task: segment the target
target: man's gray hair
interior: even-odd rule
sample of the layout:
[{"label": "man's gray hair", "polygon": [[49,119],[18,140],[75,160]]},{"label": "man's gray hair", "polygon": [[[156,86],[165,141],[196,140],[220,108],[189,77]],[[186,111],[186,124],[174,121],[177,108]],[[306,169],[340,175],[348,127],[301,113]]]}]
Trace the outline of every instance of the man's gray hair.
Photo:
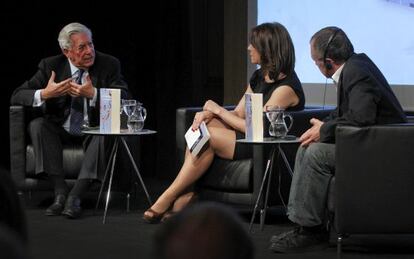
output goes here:
[{"label": "man's gray hair", "polygon": [[81,33],[87,33],[92,39],[92,34],[91,30],[84,25],[79,23],[71,23],[62,28],[62,29],[59,34],[58,39],[59,45],[62,50],[69,49],[72,47],[72,42],[70,38],[72,34]]}]

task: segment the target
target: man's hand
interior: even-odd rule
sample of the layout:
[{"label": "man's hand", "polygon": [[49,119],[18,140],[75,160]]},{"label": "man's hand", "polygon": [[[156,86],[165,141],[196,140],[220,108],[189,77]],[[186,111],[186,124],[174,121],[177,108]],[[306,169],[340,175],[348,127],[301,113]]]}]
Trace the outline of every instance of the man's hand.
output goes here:
[{"label": "man's hand", "polygon": [[59,97],[67,94],[70,88],[70,84],[69,83],[73,79],[69,78],[58,83],[55,82],[55,78],[56,74],[53,70],[52,73],[47,85],[44,89],[42,89],[40,93],[41,97],[42,100],[46,100],[50,98]]},{"label": "man's hand", "polygon": [[320,137],[320,129],[323,124],[323,122],[317,119],[313,118],[309,121],[312,125],[313,126],[304,133],[302,135],[299,140],[301,141],[301,146],[307,146],[313,142],[315,142],[319,141]]},{"label": "man's hand", "polygon": [[86,97],[90,99],[93,98],[94,94],[94,88],[93,86],[90,78],[89,75],[88,75],[84,84],[80,85],[72,81],[68,84],[70,85],[69,94],[73,97],[80,97],[78,96]]}]

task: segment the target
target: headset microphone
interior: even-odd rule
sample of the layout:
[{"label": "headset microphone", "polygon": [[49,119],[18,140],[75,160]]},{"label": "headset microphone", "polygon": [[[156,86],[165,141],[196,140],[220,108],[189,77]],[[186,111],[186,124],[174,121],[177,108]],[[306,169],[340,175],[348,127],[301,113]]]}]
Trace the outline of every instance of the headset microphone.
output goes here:
[{"label": "headset microphone", "polygon": [[327,62],[325,62],[325,66],[327,70],[331,70],[332,68],[332,64]]},{"label": "headset microphone", "polygon": [[327,85],[327,81],[328,79],[327,77],[325,83],[324,87],[323,102],[323,104],[322,109],[325,110],[326,100]]},{"label": "headset microphone", "polygon": [[327,53],[330,45],[339,31],[340,31],[340,29],[336,29],[333,34],[332,34],[328,40],[328,42],[324,52],[323,59],[324,65],[327,70],[331,70],[333,68],[331,63],[329,62],[327,62]]},{"label": "headset microphone", "polygon": [[[327,55],[329,48],[330,45],[334,39],[337,34],[341,29],[336,29],[329,38],[323,55],[323,59],[324,65],[327,70],[331,70],[333,68],[331,63],[329,62],[327,62]],[[323,109],[325,109],[326,101],[327,83],[327,79],[329,78],[326,78],[325,87],[324,85],[323,103]]]}]

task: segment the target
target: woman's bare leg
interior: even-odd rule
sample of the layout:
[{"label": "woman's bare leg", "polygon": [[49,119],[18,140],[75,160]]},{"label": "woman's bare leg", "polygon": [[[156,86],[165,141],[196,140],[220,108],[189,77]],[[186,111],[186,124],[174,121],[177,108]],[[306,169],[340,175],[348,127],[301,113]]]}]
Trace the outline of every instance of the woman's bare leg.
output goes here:
[{"label": "woman's bare leg", "polygon": [[193,191],[186,191],[178,197],[175,201],[171,210],[174,213],[179,212],[190,204],[194,202],[197,198],[197,194]]},{"label": "woman's bare leg", "polygon": [[[183,165],[177,176],[173,182],[167,189],[158,199],[151,208],[153,210],[159,213],[164,213],[183,192],[193,184],[202,176],[212,163],[215,154],[223,158],[230,159],[233,157],[236,138],[235,131],[224,127],[222,123],[212,120],[209,124],[209,128],[210,136],[209,145],[203,153],[198,158],[194,158],[187,149],[186,151],[185,158]],[[150,217],[154,215],[149,211],[144,214]],[[219,127],[213,127],[217,125]]]},{"label": "woman's bare leg", "polygon": [[[171,209],[172,212],[175,213],[180,211],[186,207],[191,203],[192,203],[197,199],[197,195],[196,194],[192,189],[193,188],[189,187],[178,197],[175,200]],[[208,125],[209,128],[215,127],[218,128],[222,128],[231,129],[231,127],[230,127],[222,121],[218,119],[215,118],[209,122]]]}]

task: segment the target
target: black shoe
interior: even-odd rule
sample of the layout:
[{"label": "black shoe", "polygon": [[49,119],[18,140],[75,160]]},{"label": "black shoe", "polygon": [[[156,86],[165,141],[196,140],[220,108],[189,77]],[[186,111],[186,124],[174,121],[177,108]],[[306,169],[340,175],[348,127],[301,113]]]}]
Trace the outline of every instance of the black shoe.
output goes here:
[{"label": "black shoe", "polygon": [[82,213],[82,209],[80,206],[81,201],[80,198],[73,196],[69,196],[67,200],[63,211],[62,214],[66,216],[71,219],[76,219],[80,217]]},{"label": "black shoe", "polygon": [[64,194],[57,194],[53,203],[53,204],[46,209],[45,214],[47,216],[54,216],[61,215],[65,203],[66,197]]},{"label": "black shoe", "polygon": [[329,235],[327,231],[323,231],[313,232],[305,230],[303,227],[299,227],[291,231],[287,232],[271,238],[272,243],[269,249],[277,253],[295,253],[313,251],[322,249],[328,247]]}]

